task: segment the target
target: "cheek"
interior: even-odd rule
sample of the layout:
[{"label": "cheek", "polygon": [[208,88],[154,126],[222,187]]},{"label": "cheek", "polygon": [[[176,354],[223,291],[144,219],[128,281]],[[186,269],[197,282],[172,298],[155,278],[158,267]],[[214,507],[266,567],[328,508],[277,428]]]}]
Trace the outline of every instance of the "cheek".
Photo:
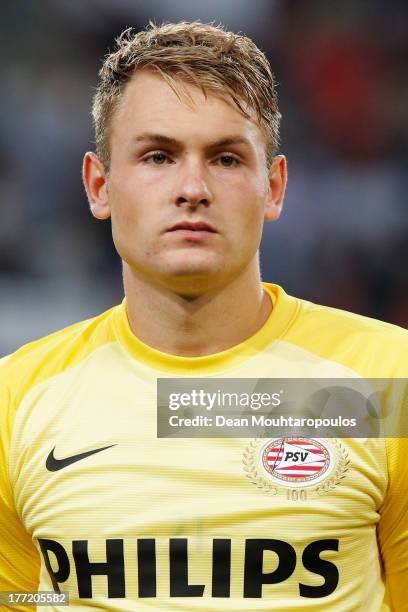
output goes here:
[{"label": "cheek", "polygon": [[129,261],[143,246],[142,243],[143,234],[138,226],[138,218],[140,218],[134,204],[126,195],[123,191],[115,191],[111,196],[111,215],[112,235],[116,250],[123,260]]},{"label": "cheek", "polygon": [[131,211],[125,207],[113,205],[111,218],[113,239],[118,250],[120,249],[122,245],[126,245],[131,239],[131,237],[135,230]]},{"label": "cheek", "polygon": [[258,249],[261,239],[264,221],[264,214],[267,191],[264,184],[260,181],[253,183],[248,183],[242,186],[239,203],[239,207],[235,211],[236,214],[231,217],[233,223],[234,217],[240,221],[235,225],[237,229],[236,236],[236,240],[239,241],[243,250],[248,250],[252,252]]},{"label": "cheek", "polygon": [[248,226],[248,230],[252,230],[255,231],[257,227],[262,227],[263,223],[266,198],[267,192],[264,185],[258,182],[255,184],[249,184],[243,185],[240,191],[239,204],[239,211],[236,212]]},{"label": "cheek", "polygon": [[109,198],[111,206],[112,216],[112,229],[116,234],[129,235],[138,231],[138,222],[141,216],[139,208],[140,208],[139,196],[138,192],[124,181],[121,185],[116,183],[109,192]]},{"label": "cheek", "polygon": [[159,248],[157,244],[157,217],[152,209],[142,205],[144,202],[136,201],[133,194],[132,200],[128,195],[125,200],[125,195],[122,190],[121,194],[117,193],[114,196],[122,198],[113,202],[111,219],[112,227],[112,235],[116,250],[122,259],[134,265],[144,262],[144,265],[148,265],[148,262],[156,259],[159,252]]}]

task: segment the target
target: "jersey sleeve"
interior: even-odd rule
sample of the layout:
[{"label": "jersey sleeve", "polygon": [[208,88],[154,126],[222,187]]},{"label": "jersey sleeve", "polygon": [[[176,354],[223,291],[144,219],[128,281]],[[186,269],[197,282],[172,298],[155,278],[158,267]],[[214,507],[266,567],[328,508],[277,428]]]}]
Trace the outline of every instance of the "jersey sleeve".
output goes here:
[{"label": "jersey sleeve", "polygon": [[384,503],[380,511],[380,520],[378,524],[378,535],[385,576],[387,598],[392,610],[400,612],[408,611],[408,600],[406,596],[406,591],[408,580],[408,438],[386,439],[386,446],[389,475],[389,481],[387,493]]},{"label": "jersey sleeve", "polygon": [[[8,455],[12,433],[15,414],[9,378],[11,374],[7,364],[9,358],[0,360],[0,591],[37,591],[39,582],[40,561],[38,552],[29,534],[25,529],[15,509],[12,491],[8,474]],[[16,610],[33,610],[22,606],[12,606]]]}]

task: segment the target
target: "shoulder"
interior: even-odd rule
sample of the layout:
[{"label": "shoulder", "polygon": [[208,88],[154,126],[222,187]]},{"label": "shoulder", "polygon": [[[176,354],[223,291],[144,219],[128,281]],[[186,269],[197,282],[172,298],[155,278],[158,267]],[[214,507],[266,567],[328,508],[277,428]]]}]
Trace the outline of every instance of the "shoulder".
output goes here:
[{"label": "shoulder", "polygon": [[363,376],[378,377],[408,377],[407,363],[408,347],[408,331],[395,325],[364,316],[334,308],[316,304],[303,300],[299,300],[300,305],[296,322],[289,331],[288,338],[323,356],[337,360],[360,372]]},{"label": "shoulder", "polygon": [[401,342],[408,342],[408,330],[402,328],[396,325],[366,316],[335,308],[317,304],[304,300],[300,300],[302,316],[322,326],[322,325],[330,329],[334,326],[339,327],[345,334],[361,333],[365,335],[388,338],[399,338]]},{"label": "shoulder", "polygon": [[97,316],[77,323],[23,346],[15,352],[0,359],[0,393],[6,391],[14,396],[22,396],[32,387],[38,383],[65,370],[71,366],[76,364],[103,345],[114,340],[113,323],[112,324],[117,306]]}]

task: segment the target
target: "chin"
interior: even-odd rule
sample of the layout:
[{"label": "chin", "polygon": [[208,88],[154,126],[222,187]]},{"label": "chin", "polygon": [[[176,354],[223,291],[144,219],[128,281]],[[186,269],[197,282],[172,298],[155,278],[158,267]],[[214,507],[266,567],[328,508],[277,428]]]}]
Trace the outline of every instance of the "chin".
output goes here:
[{"label": "chin", "polygon": [[222,271],[224,266],[219,263],[221,262],[214,260],[217,258],[205,257],[196,257],[186,254],[184,257],[168,258],[162,271],[166,276],[182,279],[198,280],[208,278],[218,274]]},{"label": "chin", "polygon": [[221,272],[219,268],[204,266],[185,266],[175,266],[171,269],[167,268],[162,277],[165,279],[165,284],[174,291],[178,293],[193,296],[209,290],[218,284],[219,277]]},{"label": "chin", "polygon": [[217,271],[212,269],[204,268],[190,267],[192,268],[181,268],[165,272],[168,279],[173,279],[178,282],[188,283],[195,284],[205,282],[217,276]]}]

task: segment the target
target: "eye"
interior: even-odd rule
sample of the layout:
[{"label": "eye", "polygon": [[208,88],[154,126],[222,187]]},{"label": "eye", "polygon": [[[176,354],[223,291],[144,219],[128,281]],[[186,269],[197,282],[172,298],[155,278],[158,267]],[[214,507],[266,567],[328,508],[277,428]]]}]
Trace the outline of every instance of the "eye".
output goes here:
[{"label": "eye", "polygon": [[217,161],[221,164],[220,165],[226,168],[229,168],[237,166],[240,163],[238,159],[231,155],[223,155],[219,157]]},{"label": "eye", "polygon": [[145,157],[143,161],[147,162],[145,163],[150,163],[154,165],[164,165],[166,161],[170,160],[169,159],[167,155],[165,153],[161,152],[155,152]]}]

